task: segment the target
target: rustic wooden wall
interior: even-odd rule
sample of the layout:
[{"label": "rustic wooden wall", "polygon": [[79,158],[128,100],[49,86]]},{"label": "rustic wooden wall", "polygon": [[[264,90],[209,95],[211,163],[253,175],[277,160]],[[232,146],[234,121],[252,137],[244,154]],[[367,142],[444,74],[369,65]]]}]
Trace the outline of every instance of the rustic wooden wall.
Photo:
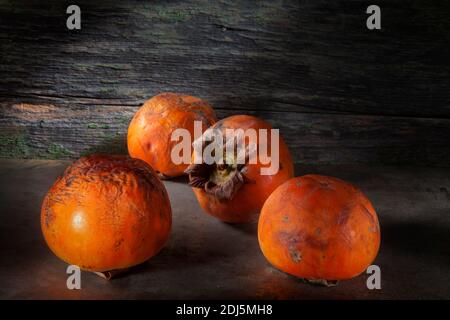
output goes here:
[{"label": "rustic wooden wall", "polygon": [[382,9],[382,31],[370,31],[365,27],[366,9],[372,1],[353,0],[273,1],[73,1],[82,9],[82,31],[66,30],[66,1],[0,1],[0,157],[72,158],[92,152],[125,152],[125,132],[131,116],[145,99],[163,91],[185,92],[205,98],[213,104],[220,117],[241,113],[249,113],[265,118],[279,128],[291,147],[297,162],[318,163],[391,163],[434,165],[448,165],[450,154],[450,3],[445,1],[375,1]]}]

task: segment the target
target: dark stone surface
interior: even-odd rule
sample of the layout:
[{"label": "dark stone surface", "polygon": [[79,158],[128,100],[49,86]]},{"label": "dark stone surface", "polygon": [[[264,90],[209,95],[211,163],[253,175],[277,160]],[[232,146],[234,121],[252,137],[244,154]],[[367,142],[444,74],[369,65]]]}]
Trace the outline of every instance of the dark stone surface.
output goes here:
[{"label": "dark stone surface", "polygon": [[382,245],[375,263],[380,266],[382,273],[382,289],[370,291],[366,287],[367,274],[363,274],[351,280],[340,283],[337,287],[327,288],[308,285],[271,267],[262,256],[258,246],[255,224],[234,226],[222,223],[201,211],[192,192],[182,179],[165,183],[171,197],[174,223],[170,240],[161,253],[127,275],[109,282],[91,273],[82,272],[82,290],[66,290],[66,265],[52,254],[46,245],[40,231],[40,207],[43,197],[58,174],[62,172],[68,162],[33,160],[24,161],[2,160],[0,164],[0,299],[117,299],[147,298],[152,299],[242,298],[255,299],[411,299],[450,298],[449,276],[450,264],[449,246],[450,240],[450,170],[441,168],[409,167],[329,166],[301,166],[296,169],[298,175],[314,172],[336,176],[348,180],[361,188],[372,201],[379,215],[382,237]]}]

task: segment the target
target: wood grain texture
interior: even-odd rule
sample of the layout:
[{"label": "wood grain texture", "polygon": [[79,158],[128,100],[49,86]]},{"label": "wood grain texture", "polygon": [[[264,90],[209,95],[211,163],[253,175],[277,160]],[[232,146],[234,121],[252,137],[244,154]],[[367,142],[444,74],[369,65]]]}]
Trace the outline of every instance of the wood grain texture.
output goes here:
[{"label": "wood grain texture", "polygon": [[96,151],[125,152],[124,136],[129,119],[144,100],[161,91],[184,92],[204,98],[214,106],[220,117],[240,113],[249,113],[263,117],[279,128],[291,147],[297,162],[320,163],[398,163],[447,165],[450,152],[450,21],[450,4],[422,0],[377,2],[382,9],[382,31],[368,31],[365,26],[367,1],[261,1],[257,3],[248,1],[77,1],[82,11],[82,30],[69,32],[65,26],[67,1],[0,1],[0,157],[71,158]]}]

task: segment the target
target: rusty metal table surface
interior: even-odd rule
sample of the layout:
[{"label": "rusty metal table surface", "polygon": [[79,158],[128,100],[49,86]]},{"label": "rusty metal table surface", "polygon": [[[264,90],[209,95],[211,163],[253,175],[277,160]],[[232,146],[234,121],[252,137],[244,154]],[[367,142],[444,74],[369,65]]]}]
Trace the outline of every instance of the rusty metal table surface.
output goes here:
[{"label": "rusty metal table surface", "polygon": [[24,160],[0,160],[0,298],[5,299],[237,299],[405,299],[450,298],[450,257],[449,253],[450,235],[450,168],[341,166],[297,167],[297,175],[313,172],[337,176],[354,183],[362,189],[372,201],[379,214],[382,236],[381,248],[375,263],[381,267],[381,290],[368,290],[366,286],[367,273],[329,288],[308,285],[271,267],[260,252],[256,235],[256,224],[236,225],[225,224],[203,213],[190,189],[183,180],[165,182],[171,199],[173,214],[173,228],[167,245],[158,255],[126,276],[109,281],[87,272],[82,272],[82,290],[67,290],[66,285],[66,264],[54,256],[47,247],[41,234],[39,221],[41,200],[55,179],[70,162],[64,161]]}]

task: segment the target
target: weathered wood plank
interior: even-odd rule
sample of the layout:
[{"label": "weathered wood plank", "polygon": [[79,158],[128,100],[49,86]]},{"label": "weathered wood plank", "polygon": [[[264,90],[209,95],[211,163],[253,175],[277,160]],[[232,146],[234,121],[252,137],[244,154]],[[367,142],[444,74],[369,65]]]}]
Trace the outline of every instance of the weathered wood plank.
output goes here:
[{"label": "weathered wood plank", "polygon": [[82,30],[73,33],[65,28],[67,1],[27,1],[19,4],[15,1],[0,1],[0,157],[68,158],[95,151],[125,152],[124,137],[128,120],[144,99],[162,91],[185,92],[205,98],[213,104],[221,117],[238,113],[249,113],[264,117],[280,129],[291,147],[297,162],[324,163],[378,162],[447,165],[450,152],[450,87],[448,58],[450,54],[450,4],[418,0],[377,2],[382,8],[382,31],[368,31],[365,27],[367,1],[261,1],[257,3],[246,1],[105,1],[76,1],[82,10]]},{"label": "weathered wood plank", "polygon": [[82,31],[70,32],[65,27],[67,1],[27,1],[17,5],[15,1],[1,1],[0,6],[0,41],[1,56],[0,79],[0,95],[7,99],[35,97],[89,104],[93,102],[134,105],[142,103],[144,99],[160,91],[183,91],[202,96],[213,103],[232,108],[260,110],[357,113],[428,117],[450,117],[450,90],[448,57],[450,53],[450,3],[419,0],[403,1],[379,1],[382,11],[382,31],[370,31],[365,28],[366,10],[371,1],[261,1],[257,3],[248,1],[110,1],[77,1],[82,9]]},{"label": "weathered wood plank", "polygon": [[[296,162],[308,163],[400,163],[438,165],[449,165],[450,151],[448,139],[450,135],[450,120],[444,119],[411,118],[361,115],[334,115],[315,113],[297,113],[294,118],[291,113],[279,112],[251,112],[247,110],[230,110],[217,108],[219,118],[235,114],[249,113],[266,119],[279,129],[290,147]],[[73,158],[83,154],[98,152],[119,153],[126,152],[126,132],[129,121],[138,107],[128,106],[68,106],[19,104],[11,106],[0,105],[0,112],[4,115],[0,120],[0,130],[2,137],[0,144],[0,156],[8,157],[31,158],[35,157],[48,158]]]}]

